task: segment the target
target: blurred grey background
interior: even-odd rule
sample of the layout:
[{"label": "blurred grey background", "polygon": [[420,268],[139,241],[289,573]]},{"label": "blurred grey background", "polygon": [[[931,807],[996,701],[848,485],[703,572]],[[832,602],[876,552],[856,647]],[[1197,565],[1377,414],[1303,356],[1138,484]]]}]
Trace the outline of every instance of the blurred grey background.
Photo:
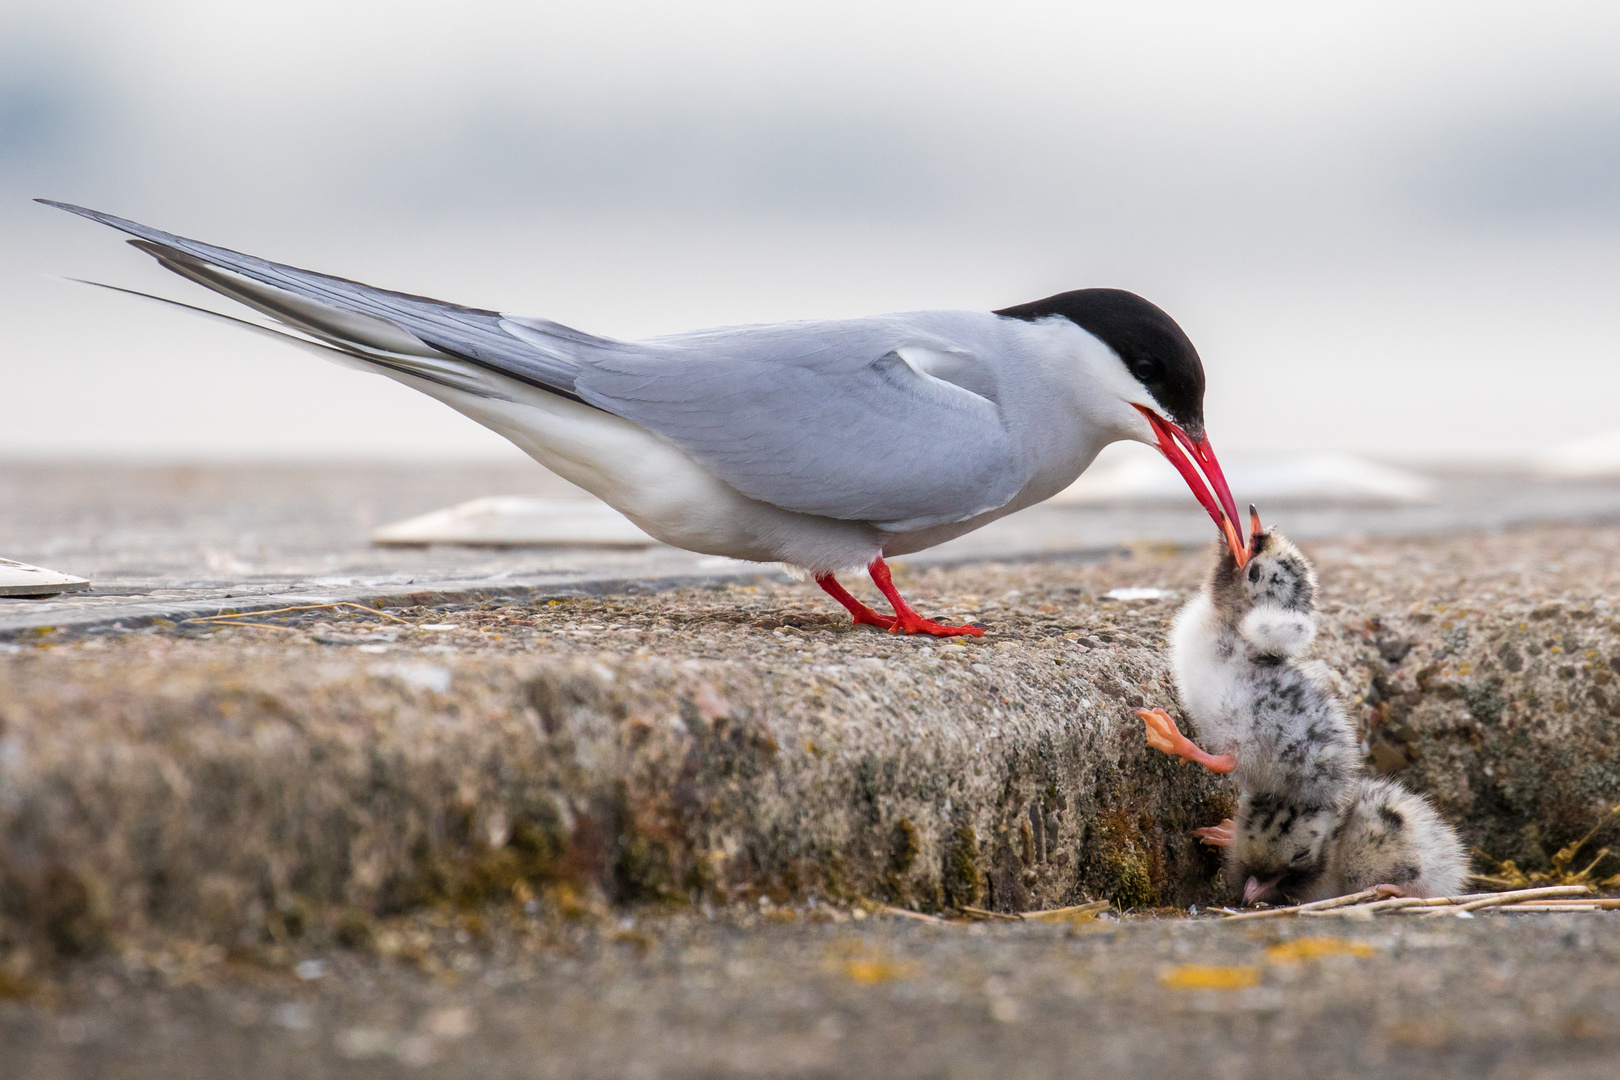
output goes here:
[{"label": "blurred grey background", "polygon": [[1210,374],[1210,429],[1222,453],[1330,450],[1426,461],[1511,460],[1613,426],[1620,304],[1620,6],[1602,3],[813,3],[423,3],[0,1],[0,358],[0,457],[516,459],[501,439],[409,390],[200,319],[58,279],[83,276],[196,301],[206,293],[165,273],[106,230],[27,201],[37,195],[79,202],[237,249],[382,285],[633,336],[719,324],[932,307],[992,308],[1091,284],[1133,288],[1172,312],[1199,346]]}]

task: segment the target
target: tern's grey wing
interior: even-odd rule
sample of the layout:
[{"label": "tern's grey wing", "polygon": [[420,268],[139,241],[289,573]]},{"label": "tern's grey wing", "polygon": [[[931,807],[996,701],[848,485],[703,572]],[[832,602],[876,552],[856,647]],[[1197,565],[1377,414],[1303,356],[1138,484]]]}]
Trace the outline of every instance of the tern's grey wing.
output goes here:
[{"label": "tern's grey wing", "polygon": [[189,239],[94,210],[44,199],[37,201],[95,220],[139,238],[132,242],[173,271],[325,341],[426,356],[451,356],[571,398],[577,351],[614,343],[545,320],[525,319],[521,336],[512,332],[499,313],[383,289],[274,262]]},{"label": "tern's grey wing", "polygon": [[[585,401],[656,431],[685,449],[724,481],[751,497],[794,511],[909,530],[962,519],[1005,504],[1028,482],[1030,475],[995,398],[995,370],[982,356],[963,349],[964,340],[981,354],[994,345],[973,313],[922,313],[912,316],[743,328],[686,335],[634,347],[596,351],[576,377],[575,390]],[[943,336],[926,325],[931,319],[960,332],[953,322],[964,322],[969,332]]]}]

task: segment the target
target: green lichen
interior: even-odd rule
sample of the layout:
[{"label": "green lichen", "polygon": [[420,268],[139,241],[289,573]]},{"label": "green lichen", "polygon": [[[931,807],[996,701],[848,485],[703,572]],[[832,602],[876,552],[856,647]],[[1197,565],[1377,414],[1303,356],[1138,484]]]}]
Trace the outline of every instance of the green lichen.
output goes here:
[{"label": "green lichen", "polygon": [[945,902],[952,907],[975,906],[980,902],[984,887],[984,878],[978,864],[979,846],[975,832],[970,826],[962,825],[953,830],[945,855],[941,882]]},{"label": "green lichen", "polygon": [[911,870],[920,851],[921,847],[916,826],[907,818],[901,818],[896,824],[894,838],[891,845],[890,868],[894,873],[903,875]]},{"label": "green lichen", "polygon": [[391,884],[378,904],[379,914],[398,914],[416,907],[447,904],[467,911],[488,903],[510,901],[551,884],[572,882],[579,876],[571,846],[555,821],[538,817],[512,825],[506,843],[493,848],[482,842],[470,842],[462,850],[449,853],[433,850],[426,842],[417,847],[415,874]]},{"label": "green lichen", "polygon": [[1157,907],[1161,901],[1162,858],[1147,840],[1138,825],[1125,812],[1116,810],[1102,815],[1094,832],[1089,855],[1099,881],[1099,891],[1123,908]]},{"label": "green lichen", "polygon": [[907,818],[902,818],[896,823],[890,843],[888,865],[879,882],[879,891],[890,903],[903,906],[908,902],[910,890],[908,886],[907,876],[913,868],[921,850],[921,846],[916,826]]},{"label": "green lichen", "polygon": [[616,844],[612,872],[615,899],[628,903],[643,903],[683,899],[670,844],[650,835],[632,833],[621,836]]}]

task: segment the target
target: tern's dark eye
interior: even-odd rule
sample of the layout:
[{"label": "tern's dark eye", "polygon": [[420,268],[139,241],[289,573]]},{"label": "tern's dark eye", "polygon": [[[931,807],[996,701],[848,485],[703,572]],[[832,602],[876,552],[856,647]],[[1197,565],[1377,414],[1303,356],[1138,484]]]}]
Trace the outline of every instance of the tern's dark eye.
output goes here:
[{"label": "tern's dark eye", "polygon": [[1134,367],[1134,373],[1139,380],[1145,384],[1159,381],[1164,373],[1162,367],[1157,360],[1146,358],[1136,360]]}]

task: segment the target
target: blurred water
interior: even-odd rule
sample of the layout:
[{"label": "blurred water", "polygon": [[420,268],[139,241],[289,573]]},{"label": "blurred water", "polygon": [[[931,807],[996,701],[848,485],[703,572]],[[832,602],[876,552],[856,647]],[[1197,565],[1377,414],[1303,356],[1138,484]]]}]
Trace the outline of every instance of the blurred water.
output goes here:
[{"label": "blurred water", "polygon": [[1519,5],[1056,4],[653,4],[396,3],[385,20],[359,2],[3,1],[0,12],[0,315],[7,328],[0,387],[11,404],[0,438],[3,455],[350,456],[516,458],[497,438],[408,391],[194,319],[44,278],[59,273],[196,296],[103,230],[25,202],[37,194],[84,202],[254,253],[448,299],[546,315],[602,333],[631,336],[718,324],[932,307],[995,307],[1086,284],[1132,287],[1173,312],[1200,346],[1210,372],[1209,417],[1223,451],[1320,449],[1464,459],[1519,457],[1609,423],[1620,264],[1620,151],[1620,9],[1593,3],[1556,4],[1557,17],[1526,19]]}]

